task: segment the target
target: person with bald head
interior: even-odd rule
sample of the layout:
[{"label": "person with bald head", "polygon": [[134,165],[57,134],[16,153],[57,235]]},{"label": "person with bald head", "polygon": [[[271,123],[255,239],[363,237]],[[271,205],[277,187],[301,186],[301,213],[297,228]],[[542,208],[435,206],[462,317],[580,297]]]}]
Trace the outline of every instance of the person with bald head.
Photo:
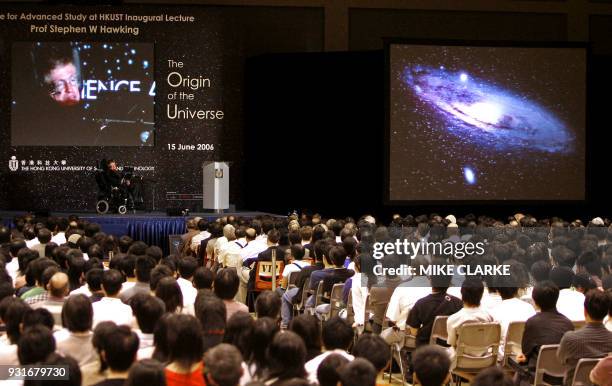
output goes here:
[{"label": "person with bald head", "polygon": [[69,293],[69,277],[63,272],[57,272],[50,279],[46,287],[48,293],[48,297],[46,300],[33,304],[31,308],[46,308],[53,316],[55,325],[62,327],[62,322],[61,315],[63,306],[67,296]]}]

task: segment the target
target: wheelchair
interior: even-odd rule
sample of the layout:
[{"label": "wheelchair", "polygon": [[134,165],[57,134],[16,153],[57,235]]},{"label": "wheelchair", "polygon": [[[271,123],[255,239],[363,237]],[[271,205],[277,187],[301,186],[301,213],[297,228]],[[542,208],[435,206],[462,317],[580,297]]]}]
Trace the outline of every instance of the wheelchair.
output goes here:
[{"label": "wheelchair", "polygon": [[125,185],[116,186],[112,186],[107,176],[107,169],[106,160],[102,160],[98,166],[95,173],[95,178],[98,188],[96,204],[96,212],[99,214],[105,214],[111,212],[122,214],[126,214],[130,210],[135,211],[135,206],[134,201]]}]

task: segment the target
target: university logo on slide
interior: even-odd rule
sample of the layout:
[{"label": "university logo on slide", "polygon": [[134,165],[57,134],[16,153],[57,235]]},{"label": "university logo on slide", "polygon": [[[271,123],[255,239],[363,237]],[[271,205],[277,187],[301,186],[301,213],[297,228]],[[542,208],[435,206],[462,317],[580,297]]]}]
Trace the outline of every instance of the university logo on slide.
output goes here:
[{"label": "university logo on slide", "polygon": [[19,167],[19,163],[15,156],[11,156],[11,158],[8,163],[10,171],[17,171]]}]

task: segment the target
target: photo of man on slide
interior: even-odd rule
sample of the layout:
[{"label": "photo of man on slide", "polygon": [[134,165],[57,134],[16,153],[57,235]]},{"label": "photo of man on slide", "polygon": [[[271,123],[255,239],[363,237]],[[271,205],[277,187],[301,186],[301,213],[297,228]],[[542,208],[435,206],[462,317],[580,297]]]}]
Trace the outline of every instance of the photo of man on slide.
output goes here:
[{"label": "photo of man on slide", "polygon": [[154,106],[155,88],[153,66],[153,45],[145,43],[17,42],[12,45],[12,62],[11,145],[16,146],[149,146],[153,144]]},{"label": "photo of man on slide", "polygon": [[80,101],[79,76],[76,68],[71,58],[63,57],[65,58],[51,59],[51,67],[44,77],[45,83],[49,85],[51,98],[60,105],[65,106],[72,106],[78,104]]}]

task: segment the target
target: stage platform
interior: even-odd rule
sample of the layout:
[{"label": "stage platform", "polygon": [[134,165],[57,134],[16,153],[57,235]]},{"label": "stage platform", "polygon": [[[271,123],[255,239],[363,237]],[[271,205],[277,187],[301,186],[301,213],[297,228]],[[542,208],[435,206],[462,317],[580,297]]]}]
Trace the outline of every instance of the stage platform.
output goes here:
[{"label": "stage platform", "polygon": [[[185,233],[185,220],[189,217],[201,217],[213,221],[220,217],[232,215],[239,217],[250,218],[266,215],[277,217],[282,217],[274,214],[259,212],[239,211],[237,212],[213,213],[214,212],[190,213],[188,217],[178,216],[168,216],[162,212],[138,212],[124,215],[114,214],[99,215],[91,212],[50,212],[50,216],[60,216],[77,215],[81,219],[100,224],[103,232],[117,236],[128,235],[134,239],[143,241],[150,245],[156,245],[161,247],[166,255],[169,250],[168,235],[181,234]],[[13,227],[13,218],[17,215],[22,215],[26,212],[18,211],[2,211],[0,215],[2,225]]]}]

